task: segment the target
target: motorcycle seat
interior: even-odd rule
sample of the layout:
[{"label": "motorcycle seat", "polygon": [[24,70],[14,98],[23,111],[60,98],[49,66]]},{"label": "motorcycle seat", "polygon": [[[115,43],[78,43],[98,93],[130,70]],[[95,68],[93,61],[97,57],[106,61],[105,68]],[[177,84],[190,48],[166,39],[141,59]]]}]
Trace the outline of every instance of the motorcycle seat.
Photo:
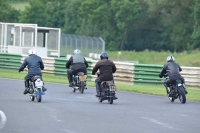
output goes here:
[{"label": "motorcycle seat", "polygon": [[33,76],[31,79],[32,82],[38,79],[39,77],[41,80],[41,76]]}]

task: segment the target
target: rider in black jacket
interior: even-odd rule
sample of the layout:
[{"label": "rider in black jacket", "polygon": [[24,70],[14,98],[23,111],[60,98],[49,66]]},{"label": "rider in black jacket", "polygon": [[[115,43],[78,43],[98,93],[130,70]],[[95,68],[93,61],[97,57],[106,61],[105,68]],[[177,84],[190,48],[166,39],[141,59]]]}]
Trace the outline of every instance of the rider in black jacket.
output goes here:
[{"label": "rider in black jacket", "polygon": [[[165,79],[164,85],[166,88],[167,90],[169,86],[169,84],[178,79],[180,79],[181,80],[183,84],[185,84],[185,81],[183,77],[181,76],[180,71],[182,71],[181,67],[175,62],[174,63],[175,59],[173,56],[168,56],[167,58],[167,62],[163,67],[159,75],[160,78],[164,77],[162,76],[168,77],[170,77]],[[188,93],[185,87],[184,85],[185,91],[186,95]]]},{"label": "rider in black jacket", "polygon": [[[36,55],[34,50],[30,49],[28,52],[28,54],[29,56],[25,58],[24,62],[23,63],[19,69],[19,72],[23,71],[26,66],[27,66],[28,70],[28,74],[25,77],[25,82],[24,80],[25,86],[24,94],[30,93],[29,92],[29,81],[33,76],[37,76],[37,75],[42,77],[42,72],[40,71],[44,69],[44,65],[42,60],[41,57],[40,57]],[[43,91],[46,91],[47,89],[43,87]]]},{"label": "rider in black jacket", "polygon": [[72,84],[72,75],[76,75],[79,72],[84,72],[85,75],[87,75],[87,72],[88,64],[84,57],[81,55],[81,51],[79,49],[75,49],[77,50],[74,50],[74,55],[70,57],[70,58],[66,64],[66,68],[68,69],[67,71],[67,75],[69,83],[69,87],[70,87],[74,86]]}]

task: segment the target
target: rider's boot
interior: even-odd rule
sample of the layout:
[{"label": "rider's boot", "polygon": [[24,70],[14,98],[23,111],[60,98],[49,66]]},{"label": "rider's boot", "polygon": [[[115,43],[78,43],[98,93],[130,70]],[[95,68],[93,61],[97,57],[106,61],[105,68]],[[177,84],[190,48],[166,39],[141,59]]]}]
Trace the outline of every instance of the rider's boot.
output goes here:
[{"label": "rider's boot", "polygon": [[43,92],[47,91],[47,89],[43,86],[42,88]]},{"label": "rider's boot", "polygon": [[100,91],[99,93],[98,91],[96,97],[101,97]]},{"label": "rider's boot", "polygon": [[184,91],[185,89],[185,94],[188,94],[188,92],[184,83],[183,82]]},{"label": "rider's boot", "polygon": [[69,83],[69,87],[72,87],[73,86],[72,79],[71,75],[69,74],[67,75]]},{"label": "rider's boot", "polygon": [[29,93],[29,85],[28,81],[24,81],[25,86],[25,90],[24,90],[23,94],[25,94]]},{"label": "rider's boot", "polygon": [[100,97],[101,95],[100,90],[100,86],[96,81],[96,91],[97,93],[96,97]]}]

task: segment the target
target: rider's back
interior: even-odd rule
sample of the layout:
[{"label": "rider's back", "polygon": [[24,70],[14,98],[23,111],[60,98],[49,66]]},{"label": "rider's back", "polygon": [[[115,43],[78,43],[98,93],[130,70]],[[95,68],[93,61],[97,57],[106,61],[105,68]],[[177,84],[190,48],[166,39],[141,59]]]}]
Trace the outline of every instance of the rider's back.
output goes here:
[{"label": "rider's back", "polygon": [[113,77],[112,72],[113,74],[116,70],[116,68],[114,64],[111,60],[105,59],[101,59],[103,60],[98,61],[93,69],[92,73],[95,74],[95,73],[99,68],[100,74],[99,78],[103,81],[106,81],[113,80]]}]

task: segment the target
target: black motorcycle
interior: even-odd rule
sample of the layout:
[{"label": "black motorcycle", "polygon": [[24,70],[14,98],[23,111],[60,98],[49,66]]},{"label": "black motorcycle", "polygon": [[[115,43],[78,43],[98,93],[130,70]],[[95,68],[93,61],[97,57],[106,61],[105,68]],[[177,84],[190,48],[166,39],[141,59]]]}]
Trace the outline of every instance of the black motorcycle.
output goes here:
[{"label": "black motorcycle", "polygon": [[[100,88],[101,87],[100,97],[98,97],[99,102],[103,102],[105,100],[109,100],[107,101],[111,104],[114,102],[112,101],[118,99],[115,94],[116,94],[116,87],[113,81],[113,80],[111,81],[102,81]],[[100,73],[96,73],[99,78]]]},{"label": "black motorcycle", "polygon": [[72,91],[75,92],[77,90],[79,90],[80,93],[83,93],[85,89],[87,89],[86,85],[86,81],[87,75],[84,74],[84,72],[80,72],[76,75],[73,75],[72,82],[73,86],[72,84]]},{"label": "black motorcycle", "polygon": [[169,88],[166,88],[167,93],[168,97],[171,102],[174,102],[174,100],[179,98],[180,102],[183,104],[187,103],[186,102],[186,97],[184,85],[180,79],[177,80],[175,80],[172,84],[171,83]]},{"label": "black motorcycle", "polygon": [[30,98],[33,102],[35,99],[36,98],[38,102],[41,102],[42,98],[42,95],[46,95],[45,94],[43,91],[43,84],[44,86],[41,76],[35,76],[31,78],[29,82],[29,92]]}]

